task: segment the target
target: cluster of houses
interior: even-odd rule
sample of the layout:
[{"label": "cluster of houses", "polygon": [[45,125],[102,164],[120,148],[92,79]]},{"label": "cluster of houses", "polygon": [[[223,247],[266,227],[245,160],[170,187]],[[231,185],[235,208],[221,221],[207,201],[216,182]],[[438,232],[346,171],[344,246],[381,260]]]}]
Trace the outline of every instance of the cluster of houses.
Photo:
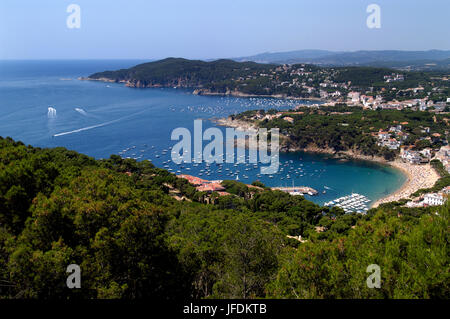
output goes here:
[{"label": "cluster of houses", "polygon": [[449,174],[450,172],[450,146],[447,145],[447,146],[440,147],[442,148],[435,154],[435,158],[441,161],[441,162]]},{"label": "cluster of houses", "polygon": [[[362,106],[363,108],[376,110],[377,109],[389,109],[402,110],[407,108],[420,111],[426,111],[431,107],[433,112],[443,112],[450,101],[450,98],[445,101],[441,101],[435,102],[427,97],[411,99],[400,101],[394,100],[386,102],[380,94],[375,96],[362,94],[357,91],[352,91],[347,94],[346,104],[356,106]],[[420,92],[425,89],[422,87],[418,87],[416,88],[411,88],[402,90],[406,92],[411,91],[415,93]],[[325,97],[338,97],[341,95],[329,94]]]},{"label": "cluster of houses", "polygon": [[197,191],[205,192],[209,194],[213,192],[216,192],[221,196],[231,195],[229,194],[231,193],[225,192],[225,188],[221,185],[222,181],[223,180],[215,180],[211,181],[202,179],[198,177],[189,175],[182,174],[177,177],[185,179],[191,184],[196,187]]},{"label": "cluster of houses", "polygon": [[450,186],[447,186],[437,193],[428,193],[417,199],[417,200],[406,203],[407,208],[408,207],[421,207],[438,206],[442,205],[447,201],[450,194]]},{"label": "cluster of houses", "polygon": [[430,162],[432,156],[431,149],[427,148],[421,151],[414,151],[409,149],[403,148],[401,150],[400,158],[401,157],[403,161],[408,162],[412,164],[424,164]]},{"label": "cluster of houses", "polygon": [[[360,88],[352,85],[351,81],[344,81],[340,82],[334,81],[340,72],[334,68],[317,70],[304,64],[296,65],[290,65],[284,64],[263,73],[256,73],[238,77],[233,79],[239,82],[244,86],[248,85],[245,81],[260,78],[268,78],[271,84],[265,89],[270,91],[269,86],[297,89],[298,93],[305,97],[319,97],[324,100],[327,100],[327,104],[340,103],[345,103],[372,109],[400,109],[411,108],[415,110],[425,111],[431,108],[436,112],[441,112],[445,110],[446,105],[450,102],[450,97],[446,101],[434,102],[430,98],[432,93],[444,92],[443,88],[439,87],[432,87],[431,91],[424,85],[402,89],[391,86],[396,82],[403,82],[405,79],[405,75],[400,73],[394,73],[384,76],[384,82],[388,84],[380,89],[372,87],[366,92],[361,91]],[[382,97],[388,92],[388,96],[394,96],[394,100],[387,101]],[[395,100],[396,96],[409,99],[399,101]]]},{"label": "cluster of houses", "polygon": [[406,162],[413,164],[422,164],[430,162],[432,158],[439,160],[443,165],[446,171],[450,173],[450,146],[447,145],[440,148],[441,149],[434,154],[432,148],[425,148],[420,151],[414,151],[409,148],[401,146],[400,150],[400,157]]},{"label": "cluster of houses", "polygon": [[368,103],[362,105],[368,108],[375,109],[379,108],[384,109],[391,109],[402,110],[408,108],[414,110],[422,111],[426,111],[432,107],[434,112],[443,112],[446,106],[446,102],[436,102],[436,103],[431,100],[427,100],[427,97],[422,99],[415,99],[400,101],[396,101],[396,100],[383,103],[379,101],[376,103]]},{"label": "cluster of houses", "polygon": [[404,76],[403,74],[399,74],[393,73],[390,75],[385,75],[384,78],[385,82],[387,83],[399,81],[404,81]]},{"label": "cluster of houses", "polygon": [[[223,180],[205,180],[195,176],[183,174],[181,174],[176,177],[186,179],[189,183],[195,187],[197,191],[204,193],[203,202],[208,203],[214,203],[216,199],[210,196],[213,192],[220,196],[233,195],[227,192],[226,193],[226,188],[222,184]],[[260,187],[248,184],[244,184],[249,188],[249,192],[246,196],[249,198],[253,198],[254,194],[263,189]]]},{"label": "cluster of houses", "polygon": [[283,120],[288,122],[290,123],[294,123],[294,118],[288,115],[295,115],[304,114],[304,112],[300,111],[295,111],[293,112],[278,112],[274,114],[261,114],[260,112],[256,112],[256,114],[252,117],[249,119],[256,120],[263,120],[268,119],[266,120],[271,120],[282,117],[283,115]]},{"label": "cluster of houses", "polygon": [[[377,139],[377,145],[383,147],[393,150],[400,150],[400,157],[404,162],[408,162],[412,164],[422,164],[430,162],[433,157],[435,151],[428,147],[421,150],[413,150],[413,145],[402,145],[407,141],[409,134],[403,131],[402,130],[403,125],[407,125],[409,122],[401,122],[400,124],[392,126],[386,131],[381,129],[377,132],[373,132],[371,135]],[[436,155],[436,158],[440,160],[445,165],[446,169],[450,169],[450,150],[447,146],[442,148]],[[433,143],[442,141],[442,136],[438,133],[433,133],[426,137],[421,137],[420,140],[428,140]],[[430,133],[430,127],[422,127],[421,132],[424,133]]]},{"label": "cluster of houses", "polygon": [[[332,68],[318,70],[305,64],[291,65],[285,64],[261,73],[254,73],[232,79],[238,82],[242,82],[243,87],[249,85],[245,81],[261,78],[267,78],[270,84],[265,89],[270,92],[270,87],[283,88],[294,88],[298,94],[304,97],[319,97],[324,100],[327,100],[327,104],[336,103],[345,103],[373,109],[400,109],[411,108],[416,110],[425,111],[431,108],[436,112],[440,112],[444,111],[447,103],[450,103],[450,97],[445,101],[441,101],[437,102],[430,99],[432,94],[445,92],[445,87],[432,87],[430,91],[428,85],[420,85],[416,87],[404,88],[391,87],[396,83],[405,81],[405,75],[400,73],[394,73],[383,76],[386,86],[381,88],[370,87],[370,91],[365,92],[360,90],[358,86],[353,86],[351,81],[335,81],[340,71]],[[389,102],[382,97],[388,95],[395,98]],[[449,80],[446,78],[439,78],[439,80]],[[394,99],[399,96],[400,101]],[[432,81],[430,86],[434,86]]]},{"label": "cluster of houses", "polygon": [[[381,130],[376,133],[371,134],[376,137],[378,141],[377,143],[379,147],[380,146],[386,147],[392,150],[396,150],[400,148],[404,141],[408,138],[408,134],[402,131],[402,124],[390,127],[389,131],[385,131]],[[408,124],[406,121],[404,124]]]},{"label": "cluster of houses", "polygon": [[[417,199],[409,202],[405,205],[408,207],[418,207],[439,206],[444,204],[448,199],[450,195],[450,186],[448,186],[443,188],[440,192],[434,193],[428,193]],[[442,147],[435,155],[434,158],[441,161],[446,171],[450,173],[450,146],[447,145]],[[431,153],[426,153],[427,156],[431,157]]]}]

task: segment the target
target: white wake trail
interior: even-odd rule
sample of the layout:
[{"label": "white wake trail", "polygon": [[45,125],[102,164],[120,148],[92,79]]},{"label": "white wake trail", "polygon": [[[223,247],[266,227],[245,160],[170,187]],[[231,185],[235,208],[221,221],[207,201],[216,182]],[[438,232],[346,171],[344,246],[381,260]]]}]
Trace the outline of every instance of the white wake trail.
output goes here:
[{"label": "white wake trail", "polygon": [[128,116],[124,117],[114,120],[99,124],[91,126],[85,127],[78,129],[70,131],[54,134],[53,137],[55,137],[67,135],[76,133],[84,131],[89,130],[96,128],[101,127],[115,123],[131,117],[139,114],[145,111],[141,111]]},{"label": "white wake trail", "polygon": [[75,112],[76,111],[81,114],[85,116],[87,116],[87,113],[84,109],[80,108],[75,108]]}]

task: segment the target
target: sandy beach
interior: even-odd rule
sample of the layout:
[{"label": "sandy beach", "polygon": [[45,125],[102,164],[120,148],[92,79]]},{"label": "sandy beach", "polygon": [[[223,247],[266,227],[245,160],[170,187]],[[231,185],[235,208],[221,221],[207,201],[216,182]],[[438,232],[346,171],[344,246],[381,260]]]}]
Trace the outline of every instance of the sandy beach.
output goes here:
[{"label": "sandy beach", "polygon": [[395,168],[399,169],[407,175],[407,179],[401,188],[388,196],[381,199],[373,203],[372,208],[378,207],[381,204],[389,202],[396,201],[409,198],[411,194],[422,188],[429,188],[433,186],[439,178],[438,173],[432,168],[430,164],[416,165],[405,163],[402,160],[398,159],[397,160],[387,163]]}]

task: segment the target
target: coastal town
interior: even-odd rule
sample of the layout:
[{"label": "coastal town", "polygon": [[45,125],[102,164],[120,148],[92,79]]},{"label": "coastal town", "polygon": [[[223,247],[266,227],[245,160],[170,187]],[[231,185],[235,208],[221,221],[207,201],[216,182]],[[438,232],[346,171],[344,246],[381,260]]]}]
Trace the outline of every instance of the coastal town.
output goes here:
[{"label": "coastal town", "polygon": [[[447,141],[441,134],[432,132],[429,127],[421,127],[417,130],[423,135],[414,140],[409,139],[410,135],[404,127],[408,127],[409,122],[394,123],[390,126],[370,133],[377,146],[391,150],[395,156],[389,161],[376,156],[368,156],[351,153],[351,157],[378,162],[392,166],[400,170],[407,176],[407,180],[401,188],[392,194],[372,203],[372,207],[376,207],[381,204],[412,198],[407,204],[408,207],[423,207],[443,204],[448,197],[449,184],[439,189],[424,193],[417,196],[412,196],[420,189],[431,189],[441,179],[446,177],[450,175],[450,147]],[[258,112],[245,120],[231,118],[221,121],[222,125],[232,126],[245,130],[265,121],[277,120],[286,122],[292,125],[296,122],[296,118],[306,115],[304,111],[293,111],[291,112],[277,112],[273,114],[262,114]],[[313,147],[307,147],[302,150],[315,152],[335,152],[332,150],[317,149]],[[440,174],[435,169],[436,164],[442,167]],[[290,146],[291,151],[301,150]],[[284,134],[289,134],[289,130],[284,130]],[[448,134],[448,130],[443,133]]]},{"label": "coastal town", "polygon": [[[370,155],[343,149],[339,152],[332,148],[307,145],[299,147],[298,138],[291,133],[295,128],[298,132],[302,127],[299,122],[303,121],[307,128],[311,122],[321,116],[327,120],[339,118],[335,124],[343,129],[359,126],[362,118],[377,111],[363,105],[353,105],[326,103],[321,105],[299,105],[291,111],[258,111],[248,112],[217,121],[221,125],[234,127],[241,130],[255,129],[259,127],[279,127],[284,139],[284,151],[307,151],[323,153],[340,154],[360,159],[379,162],[392,166],[400,170],[407,176],[407,180],[399,190],[387,196],[372,203],[371,207],[377,207],[382,204],[405,200],[405,207],[424,207],[444,204],[449,196],[450,156],[450,147],[448,143],[448,112],[435,112],[435,110],[422,110],[409,106],[406,110],[392,109],[388,111],[398,117],[405,113],[412,114],[416,112],[422,113],[427,120],[402,120],[385,121],[371,125],[370,121],[365,127],[361,127],[359,134],[369,136],[373,141],[372,150],[378,147],[378,153]],[[355,120],[357,112],[361,112],[360,120]],[[317,133],[310,137],[310,142],[317,138]],[[321,126],[316,129],[322,131]]]},{"label": "coastal town", "polygon": [[[436,112],[437,113],[449,110],[447,105],[450,101],[449,76],[446,72],[431,76],[416,72],[406,71],[402,72],[379,68],[343,68],[321,67],[305,64],[286,65],[288,64],[272,68],[265,72],[260,73],[254,72],[245,76],[234,77],[226,82],[227,89],[224,93],[234,95],[246,95],[250,94],[313,99],[325,101],[325,105],[333,105],[343,103],[370,109],[393,109],[400,110],[407,109]],[[196,94],[209,94],[218,93],[210,87],[196,90]]]},{"label": "coastal town", "polygon": [[[408,122],[399,122],[380,130],[371,132],[370,136],[376,141],[376,145],[394,151],[395,157],[389,161],[376,156],[365,156],[360,154],[355,158],[374,161],[389,165],[403,172],[407,178],[403,186],[395,192],[372,203],[369,207],[374,208],[386,203],[404,200],[405,207],[423,207],[443,205],[448,198],[450,191],[450,185],[448,185],[448,176],[450,176],[450,148],[446,138],[427,127],[419,126],[414,130],[422,135],[416,140],[409,140],[411,127]],[[265,113],[258,111],[248,114],[245,120],[232,118],[218,120],[219,125],[231,126],[244,131],[251,129],[256,129],[257,124],[275,120],[283,121],[291,124],[295,123],[297,117],[305,116],[304,106],[299,106],[296,110]],[[186,179],[200,191],[210,195],[215,192],[218,196],[230,195],[221,184],[223,180],[210,181],[188,175],[182,175],[178,177]],[[275,187],[271,188],[284,191],[294,195],[318,195],[317,191],[306,186],[296,187]],[[363,206],[347,207],[345,199],[329,202],[338,207],[343,206],[344,211],[367,212],[367,208]],[[449,135],[446,129],[443,134]],[[444,180],[444,184],[437,183]],[[250,188],[255,186],[246,184]],[[349,195],[350,200],[353,196],[357,195]],[[353,112],[347,112],[348,116]],[[333,115],[338,115],[335,111]],[[340,200],[344,203],[339,204]]]}]

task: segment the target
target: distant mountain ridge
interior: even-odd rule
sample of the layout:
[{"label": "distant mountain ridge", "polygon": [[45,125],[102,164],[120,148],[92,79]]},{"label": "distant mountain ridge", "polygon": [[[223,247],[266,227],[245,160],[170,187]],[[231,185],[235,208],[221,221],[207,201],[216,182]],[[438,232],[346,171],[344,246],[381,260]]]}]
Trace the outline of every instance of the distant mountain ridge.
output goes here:
[{"label": "distant mountain ridge", "polygon": [[448,61],[450,58],[450,50],[407,51],[397,50],[386,50],[372,51],[364,50],[348,52],[341,52],[322,50],[299,50],[297,51],[266,53],[258,54],[253,56],[234,58],[235,61],[252,61],[262,63],[285,64],[307,63],[330,66],[356,66],[360,65],[367,66],[379,66],[392,67],[396,68],[409,66],[414,69],[441,68],[445,69],[450,68]]},{"label": "distant mountain ridge", "polygon": [[342,52],[336,52],[324,50],[295,50],[297,51],[279,52],[273,52],[275,53],[267,52],[263,53],[252,56],[247,57],[235,58],[233,60],[241,62],[246,61],[252,61],[262,63],[288,63],[284,61],[307,60],[311,60],[323,58],[335,54]]}]

